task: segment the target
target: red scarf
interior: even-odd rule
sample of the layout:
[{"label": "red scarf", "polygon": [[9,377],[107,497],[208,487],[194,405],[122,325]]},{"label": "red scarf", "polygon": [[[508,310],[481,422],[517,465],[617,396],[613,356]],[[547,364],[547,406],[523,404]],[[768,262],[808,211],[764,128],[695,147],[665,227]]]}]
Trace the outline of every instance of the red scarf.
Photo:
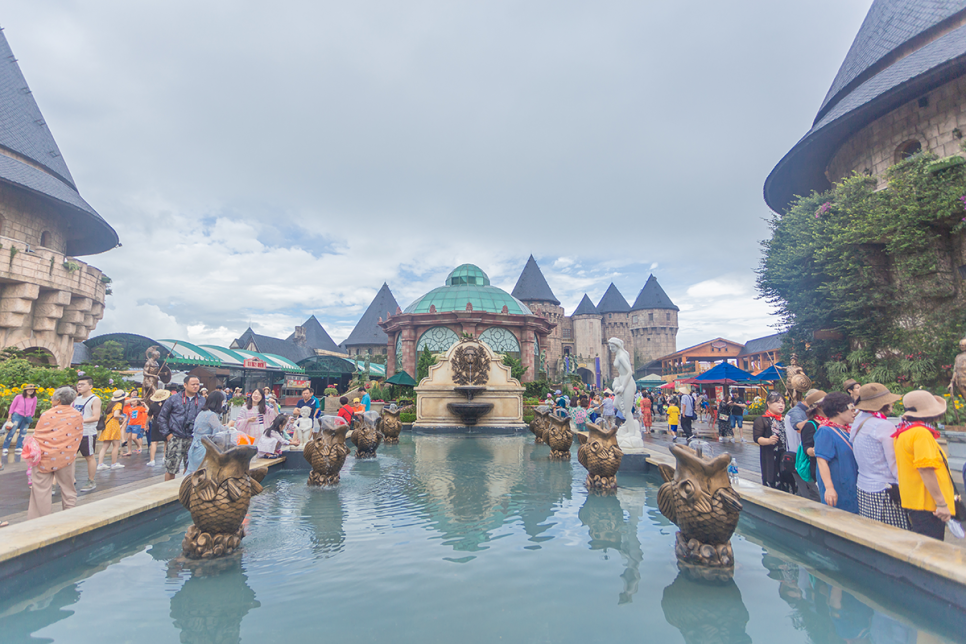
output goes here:
[{"label": "red scarf", "polygon": [[820,427],[829,423],[828,419],[820,414],[816,414],[813,419],[817,426]]},{"label": "red scarf", "polygon": [[879,419],[886,420],[887,418],[885,414],[880,412],[871,412],[871,415]]},{"label": "red scarf", "polygon": [[896,439],[899,435],[908,430],[917,427],[922,427],[928,430],[932,435],[934,439],[939,439],[940,435],[938,431],[929,424],[918,420],[908,421],[903,420],[898,426],[897,431],[890,436]]},{"label": "red scarf", "polygon": [[773,418],[778,421],[780,422],[782,421],[782,417],[780,414],[776,414],[769,410],[763,414],[764,417]]},{"label": "red scarf", "polygon": [[827,419],[823,419],[820,426],[836,428],[840,429],[848,433],[850,432],[851,426],[847,424],[840,424],[831,420],[826,418]]}]

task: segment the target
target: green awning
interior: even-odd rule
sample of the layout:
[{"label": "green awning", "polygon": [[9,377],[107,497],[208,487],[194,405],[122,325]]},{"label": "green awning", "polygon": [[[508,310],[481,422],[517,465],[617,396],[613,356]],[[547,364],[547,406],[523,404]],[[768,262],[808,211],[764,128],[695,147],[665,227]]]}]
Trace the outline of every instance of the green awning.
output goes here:
[{"label": "green awning", "polygon": [[404,370],[399,370],[392,377],[386,380],[386,383],[404,386],[415,387],[418,383]]}]

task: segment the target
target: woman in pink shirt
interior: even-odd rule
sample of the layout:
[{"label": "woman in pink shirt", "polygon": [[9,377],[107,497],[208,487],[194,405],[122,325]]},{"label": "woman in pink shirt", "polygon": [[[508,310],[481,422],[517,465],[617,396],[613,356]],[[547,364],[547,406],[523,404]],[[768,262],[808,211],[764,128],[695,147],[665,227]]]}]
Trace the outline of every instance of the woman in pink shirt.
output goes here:
[{"label": "woman in pink shirt", "polygon": [[255,389],[248,398],[245,405],[236,421],[235,429],[248,435],[256,440],[261,437],[265,429],[270,426],[278,414],[274,406],[267,403],[262,391]]},{"label": "woman in pink shirt", "polygon": [[14,433],[19,433],[16,445],[16,454],[21,453],[27,429],[31,422],[37,407],[36,386],[32,384],[24,384],[21,393],[14,397],[9,410],[7,422],[5,426],[8,432],[3,445],[3,456],[8,454],[11,441]]}]

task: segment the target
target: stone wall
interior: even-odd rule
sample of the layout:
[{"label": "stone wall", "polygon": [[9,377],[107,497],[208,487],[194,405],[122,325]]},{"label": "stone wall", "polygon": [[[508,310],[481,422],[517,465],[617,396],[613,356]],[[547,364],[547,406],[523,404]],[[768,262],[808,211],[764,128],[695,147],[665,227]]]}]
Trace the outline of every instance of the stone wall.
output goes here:
[{"label": "stone wall", "polygon": [[601,315],[601,340],[602,374],[608,380],[615,375],[611,373],[613,358],[610,353],[607,343],[610,338],[616,337],[622,340],[625,349],[633,356],[633,342],[630,327],[630,313],[606,313]]},{"label": "stone wall", "polygon": [[636,367],[651,361],[676,352],[676,335],[678,331],[678,312],[670,309],[648,309],[632,311],[630,315],[630,332],[634,344],[624,346],[631,355]]},{"label": "stone wall", "polygon": [[24,242],[34,248],[43,247],[64,254],[70,229],[70,223],[62,216],[46,201],[32,194],[0,182],[0,235]]},{"label": "stone wall", "polygon": [[546,351],[546,364],[549,370],[555,365],[562,354],[562,335],[563,331],[562,324],[566,319],[564,310],[561,306],[548,302],[537,302],[527,301],[525,303],[535,315],[543,317],[555,326],[546,340],[540,347],[541,351]]},{"label": "stone wall", "polygon": [[[828,165],[826,175],[831,182],[837,182],[855,172],[874,175],[881,178],[889,167],[901,160],[896,154],[900,148],[913,141],[918,141],[923,149],[944,157],[956,154],[964,155],[960,145],[966,129],[966,77],[961,77],[942,86],[925,96],[905,104],[859,130],[836,151]],[[928,104],[919,106],[924,98]]]},{"label": "stone wall", "polygon": [[50,250],[31,245],[31,252],[27,252],[27,242],[3,236],[0,240],[0,341],[0,347],[13,346],[24,350],[41,349],[50,353],[60,367],[69,367],[73,351],[73,343],[85,340],[103,316],[106,285],[101,271],[78,260]]}]

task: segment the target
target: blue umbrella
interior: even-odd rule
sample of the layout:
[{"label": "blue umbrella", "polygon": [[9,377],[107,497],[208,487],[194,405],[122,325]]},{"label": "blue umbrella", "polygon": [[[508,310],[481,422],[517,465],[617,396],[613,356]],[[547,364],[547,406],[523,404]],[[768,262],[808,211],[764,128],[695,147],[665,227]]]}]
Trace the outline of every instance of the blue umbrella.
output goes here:
[{"label": "blue umbrella", "polygon": [[757,381],[779,381],[781,378],[778,369],[783,367],[780,362],[752,377]]},{"label": "blue umbrella", "polygon": [[756,379],[751,374],[727,362],[722,362],[709,370],[693,379],[700,382],[730,380],[740,382],[751,381]]}]

